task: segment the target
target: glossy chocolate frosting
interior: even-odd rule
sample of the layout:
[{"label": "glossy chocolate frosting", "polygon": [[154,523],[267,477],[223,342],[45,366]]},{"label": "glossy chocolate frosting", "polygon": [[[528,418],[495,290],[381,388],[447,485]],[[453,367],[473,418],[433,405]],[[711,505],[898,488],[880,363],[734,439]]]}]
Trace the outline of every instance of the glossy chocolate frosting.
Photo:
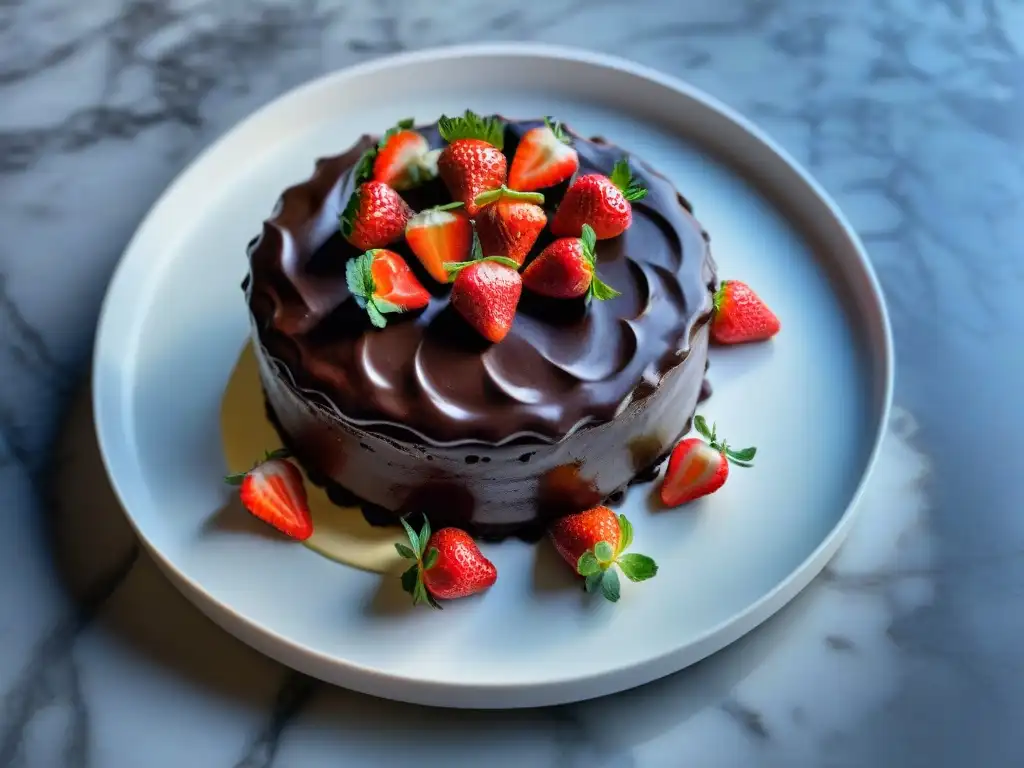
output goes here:
[{"label": "glossy chocolate frosting", "polygon": [[[345,263],[359,253],[338,233],[338,218],[352,189],[351,170],[363,151],[378,139],[366,135],[345,154],[319,160],[312,178],[285,191],[260,237],[250,245],[250,275],[245,284],[257,341],[298,393],[351,425],[393,439],[436,446],[464,444],[555,443],[584,426],[604,423],[656,390],[663,378],[687,359],[693,337],[709,318],[715,274],[706,236],[687,204],[667,179],[635,157],[629,157],[634,177],[649,190],[646,198],[633,204],[633,224],[623,236],[596,244],[600,278],[623,294],[612,300],[591,302],[542,299],[525,289],[512,330],[500,344],[487,344],[463,323],[446,298],[450,287],[433,282],[403,241],[388,247],[402,255],[434,297],[418,314],[389,315],[386,329],[374,329],[345,286]],[[571,133],[580,158],[580,173],[607,173],[626,152],[599,139],[588,140]],[[452,200],[440,180],[403,194],[415,211]],[[510,163],[520,136],[541,121],[508,122],[505,133],[505,153]],[[545,191],[549,219],[566,188]],[[435,125],[417,128],[435,148],[443,146]],[[552,238],[546,229],[530,255],[536,255]]]}]

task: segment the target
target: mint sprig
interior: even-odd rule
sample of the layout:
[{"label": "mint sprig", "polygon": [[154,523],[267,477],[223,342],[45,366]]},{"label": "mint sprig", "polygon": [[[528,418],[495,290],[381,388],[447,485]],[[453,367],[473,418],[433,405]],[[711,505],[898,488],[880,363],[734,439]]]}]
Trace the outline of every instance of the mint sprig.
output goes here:
[{"label": "mint sprig", "polygon": [[643,199],[647,194],[647,189],[638,183],[633,177],[627,159],[624,157],[615,163],[611,174],[609,178],[612,182],[623,194],[628,201],[633,202]]},{"label": "mint sprig", "polygon": [[596,270],[597,266],[596,255],[596,233],[589,224],[583,224],[580,240],[583,256],[591,270],[591,281],[585,296],[585,302],[589,303],[592,299],[603,300],[609,300],[621,295],[620,292],[603,282],[597,275]]},{"label": "mint sprig", "polygon": [[753,460],[757,451],[756,447],[750,447],[739,450],[732,449],[725,440],[718,437],[716,424],[714,422],[709,429],[705,418],[700,415],[696,415],[693,420],[694,428],[710,445],[714,449],[719,451],[733,464],[740,467],[749,467],[753,465]]},{"label": "mint sprig", "polygon": [[658,567],[653,559],[645,555],[624,552],[633,542],[633,527],[625,516],[620,514],[618,520],[620,532],[618,544],[615,549],[608,541],[598,541],[593,548],[583,553],[578,560],[576,568],[578,573],[585,578],[584,586],[588,593],[600,592],[609,602],[618,602],[620,595],[619,570],[629,581],[638,582],[647,580],[657,575]]},{"label": "mint sprig", "polygon": [[383,328],[388,324],[384,314],[404,312],[403,308],[376,295],[376,286],[372,271],[372,266],[374,261],[381,249],[372,249],[349,261],[346,266],[346,281],[349,289],[360,308],[366,311],[373,326],[377,328]]},{"label": "mint sprig", "polygon": [[496,116],[484,118],[467,109],[462,117],[452,117],[442,116],[438,122],[438,129],[442,138],[449,143],[462,139],[477,139],[487,142],[499,150],[503,150],[504,136],[504,123]]},{"label": "mint sprig", "polygon": [[403,559],[416,560],[401,576],[402,589],[413,596],[413,606],[423,603],[440,610],[441,606],[430,593],[424,582],[423,574],[435,566],[439,557],[439,550],[433,546],[427,549],[431,536],[429,520],[424,515],[424,522],[419,534],[412,528],[403,517],[400,521],[408,538],[410,544],[395,543],[396,550]]}]

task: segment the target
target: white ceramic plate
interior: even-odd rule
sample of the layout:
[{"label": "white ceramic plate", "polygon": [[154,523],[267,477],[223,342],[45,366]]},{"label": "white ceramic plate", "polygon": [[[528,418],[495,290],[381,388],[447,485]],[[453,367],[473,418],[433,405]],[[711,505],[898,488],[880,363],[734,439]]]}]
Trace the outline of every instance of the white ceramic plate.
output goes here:
[{"label": "white ceramic plate", "polygon": [[[94,355],[94,396],[98,435],[112,481],[138,535],[173,582],[207,614],[235,635],[283,663],[342,686],[389,698],[452,707],[521,707],[581,700],[636,686],[681,669],[732,642],[777,611],[819,572],[847,533],[864,479],[871,467],[891,402],[892,343],[879,287],[856,236],[820,188],[758,129],[685,83],[618,59],[543,46],[503,45],[454,48],[397,56],[325,76],[274,101],[224,136],[178,178],[149,213],[124,254],[105,301]],[[650,513],[646,503],[654,484],[635,486],[622,506],[635,523],[636,549],[656,557],[662,569],[655,580],[627,586],[617,606],[585,595],[544,570],[558,565],[539,548],[515,541],[483,547],[502,575],[487,596],[449,604],[444,612],[394,610],[392,581],[336,563],[273,536],[225,534],[207,523],[227,497],[218,418],[219,399],[249,330],[240,282],[246,271],[245,248],[285,187],[308,176],[315,158],[343,150],[364,131],[375,132],[410,114],[425,121],[466,108],[515,116],[555,115],[586,135],[602,134],[662,169],[691,201],[709,233],[722,278],[740,278],[753,285],[782,318],[784,332],[770,344],[713,351],[710,374],[715,394],[701,409],[734,443],[759,447],[756,468],[734,472],[724,490],[675,512]]]}]

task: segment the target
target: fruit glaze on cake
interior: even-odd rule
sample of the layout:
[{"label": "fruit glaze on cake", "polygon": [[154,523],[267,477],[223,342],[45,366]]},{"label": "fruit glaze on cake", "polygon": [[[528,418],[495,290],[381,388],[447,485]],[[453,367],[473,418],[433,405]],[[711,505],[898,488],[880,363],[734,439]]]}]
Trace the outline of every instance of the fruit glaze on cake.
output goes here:
[{"label": "fruit glaze on cake", "polygon": [[408,515],[427,515],[435,529],[452,525],[481,538],[538,537],[553,519],[598,506],[637,479],[648,479],[690,427],[703,383],[717,284],[707,236],[672,183],[641,160],[600,138],[586,139],[551,121],[484,118],[470,114],[414,128],[409,120],[379,136],[364,136],[347,153],[319,160],[312,178],[284,192],[273,215],[249,249],[250,273],[244,283],[268,413],[297,462],[341,505],[360,504],[371,523],[395,524]]}]

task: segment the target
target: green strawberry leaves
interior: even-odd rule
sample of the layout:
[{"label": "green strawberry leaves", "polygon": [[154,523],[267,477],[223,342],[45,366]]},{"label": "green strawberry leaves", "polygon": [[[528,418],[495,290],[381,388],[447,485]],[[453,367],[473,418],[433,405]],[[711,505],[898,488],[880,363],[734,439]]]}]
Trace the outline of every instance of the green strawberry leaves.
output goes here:
[{"label": "green strawberry leaves", "polygon": [[485,118],[481,117],[470,110],[466,110],[463,116],[451,118],[443,115],[438,122],[438,129],[442,138],[449,143],[462,139],[477,139],[487,142],[499,150],[503,150],[504,136],[504,123],[496,116]]},{"label": "green strawberry leaves", "polygon": [[474,252],[474,259],[468,261],[458,262],[447,262],[443,265],[448,274],[450,279],[454,277],[465,268],[472,265],[484,262],[494,262],[518,271],[519,265],[516,261],[507,257],[499,256],[478,257]]},{"label": "green strawberry leaves", "polygon": [[584,258],[591,270],[591,281],[584,299],[588,304],[592,299],[604,300],[612,299],[622,294],[602,281],[596,274],[596,233],[589,224],[584,224],[581,231],[580,243]]},{"label": "green strawberry leaves", "polygon": [[543,205],[545,199],[543,194],[538,192],[521,192],[509,189],[506,185],[501,185],[500,187],[479,193],[474,199],[474,203],[478,208],[482,208],[499,200],[518,201],[532,203],[538,205]]},{"label": "green strawberry leaves", "polygon": [[254,463],[253,467],[249,470],[245,472],[230,474],[224,477],[224,482],[230,485],[237,486],[241,485],[250,472],[261,464],[274,460],[281,459],[287,459],[291,457],[291,452],[285,448],[280,448],[272,451],[266,451],[263,458]]},{"label": "green strawberry leaves", "polygon": [[612,182],[623,194],[626,199],[631,202],[642,200],[647,194],[647,189],[640,185],[632,176],[627,159],[624,157],[613,166],[612,172],[609,178]]},{"label": "green strawberry leaves", "polygon": [[571,144],[570,138],[566,133],[561,122],[558,121],[550,117],[545,117],[544,120],[545,125],[549,128],[557,140],[564,144],[569,145]]},{"label": "green strawberry leaves", "polygon": [[400,521],[409,541],[408,545],[403,543],[395,543],[396,550],[402,558],[416,561],[401,576],[402,589],[413,596],[413,606],[423,603],[440,610],[441,606],[430,593],[423,580],[423,573],[435,566],[439,557],[439,551],[433,547],[427,549],[431,536],[429,520],[424,515],[424,523],[418,534],[403,517]]},{"label": "green strawberry leaves", "polygon": [[372,249],[349,261],[346,266],[346,281],[349,289],[360,308],[366,311],[373,326],[377,328],[383,328],[388,324],[384,314],[404,312],[402,308],[375,295],[376,291],[376,285],[372,272],[372,265],[379,249]]},{"label": "green strawberry leaves", "polygon": [[739,450],[732,449],[726,442],[718,437],[715,422],[709,428],[705,418],[700,415],[695,415],[693,421],[694,428],[712,447],[720,452],[733,464],[740,467],[751,467],[757,451],[756,447],[750,447]]},{"label": "green strawberry leaves", "polygon": [[584,587],[589,594],[599,592],[610,602],[617,602],[620,597],[620,589],[619,570],[630,581],[639,582],[654,578],[659,568],[653,559],[645,555],[624,552],[633,542],[633,527],[625,515],[619,514],[618,519],[620,532],[618,545],[616,549],[607,541],[598,541],[592,549],[582,554],[577,562],[576,571],[585,578]]},{"label": "green strawberry leaves", "polygon": [[414,118],[406,118],[399,121],[384,133],[377,145],[377,151],[384,149],[390,139],[394,136],[403,131],[413,129],[415,122]]}]

